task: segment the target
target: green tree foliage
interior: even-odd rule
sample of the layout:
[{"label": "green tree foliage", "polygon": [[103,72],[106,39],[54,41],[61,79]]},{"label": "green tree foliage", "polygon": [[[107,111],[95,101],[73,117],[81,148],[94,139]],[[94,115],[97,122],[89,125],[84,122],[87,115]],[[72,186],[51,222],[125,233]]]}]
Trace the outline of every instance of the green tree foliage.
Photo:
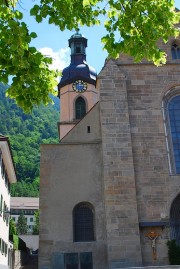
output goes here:
[{"label": "green tree foliage", "polygon": [[[141,0],[111,0],[107,1],[99,0],[86,0],[80,1],[76,0],[70,1],[68,0],[57,1],[41,0],[39,5],[35,5],[31,10],[31,15],[35,16],[36,20],[39,22],[48,16],[50,24],[51,22],[60,27],[60,30],[78,28],[79,25],[85,25],[90,26],[96,24],[100,24],[100,18],[104,18],[104,26],[107,31],[107,35],[101,38],[104,45],[104,47],[112,57],[117,58],[120,52],[128,54],[134,57],[137,62],[145,58],[159,65],[166,62],[166,54],[157,47],[157,41],[160,39],[167,43],[169,36],[178,36],[179,32],[178,28],[174,26],[180,21],[180,14],[175,11],[174,0],[157,0],[153,1]],[[66,11],[68,5],[68,14]]]},{"label": "green tree foliage", "polygon": [[10,219],[9,226],[9,236],[13,237],[11,236],[16,235],[17,235],[17,232],[15,223],[13,219]]},{"label": "green tree foliage", "polygon": [[28,228],[27,221],[23,213],[21,213],[18,218],[17,227],[17,231],[18,235],[23,235],[27,234]]},{"label": "green tree foliage", "polygon": [[[34,3],[34,7],[30,10],[30,15],[34,17],[39,24],[44,18],[48,18],[50,24],[56,24],[62,31],[66,29],[72,30],[77,28],[82,25],[90,26],[104,22],[104,26],[108,34],[101,38],[104,44],[104,48],[108,51],[111,57],[117,57],[120,51],[134,57],[137,62],[145,58],[159,65],[166,62],[166,54],[157,47],[157,42],[160,38],[166,43],[169,36],[178,36],[180,30],[174,25],[180,22],[180,13],[175,12],[174,0],[156,0],[152,1],[142,0],[111,0],[107,1],[99,0],[56,0],[52,1],[48,0],[41,0]],[[53,93],[53,89],[56,84],[55,78],[57,72],[50,71],[48,66],[53,60],[44,56],[33,47],[30,46],[31,40],[37,37],[36,33],[29,33],[28,26],[23,20],[23,14],[16,9],[17,0],[0,0],[0,30],[1,34],[0,49],[0,81],[7,83],[9,75],[13,76],[13,82],[8,91],[9,96],[16,99],[17,104],[26,111],[32,110],[34,104],[38,105],[42,102],[46,104],[50,101],[49,93]]]},{"label": "green tree foliage", "polygon": [[[59,107],[51,105],[37,107],[33,109],[30,115],[25,114],[22,109],[17,106],[14,101],[10,99],[5,97],[7,87],[0,83],[0,113],[1,117],[0,124],[0,133],[9,136],[16,168],[18,182],[16,184],[12,184],[11,189],[11,196],[26,196],[37,197],[39,193],[39,174],[40,148],[40,144],[47,143],[57,143],[58,141],[57,123],[59,120]],[[55,103],[59,102],[59,98],[54,98]]]},{"label": "green tree foliage", "polygon": [[53,60],[42,55],[35,47],[31,47],[30,44],[31,40],[36,37],[36,33],[29,33],[28,27],[25,22],[22,22],[23,14],[15,9],[16,1],[14,0],[0,0],[0,31],[1,35],[0,46],[0,81],[8,84],[8,77],[9,75],[13,76],[13,81],[11,86],[8,90],[9,96],[16,99],[17,104],[26,111],[32,110],[33,106],[42,103],[46,104],[51,101],[48,93],[54,93],[54,88],[57,83],[55,79],[57,72],[51,71],[49,69],[49,65]]},{"label": "green tree foliage", "polygon": [[34,235],[38,235],[39,233],[39,211],[35,211],[34,215],[35,217],[35,225],[33,227],[33,233]]},{"label": "green tree foliage", "polygon": [[38,197],[39,195],[39,179],[37,179],[33,181],[31,182],[33,183],[24,181],[23,180],[11,185],[11,196],[14,197]]}]

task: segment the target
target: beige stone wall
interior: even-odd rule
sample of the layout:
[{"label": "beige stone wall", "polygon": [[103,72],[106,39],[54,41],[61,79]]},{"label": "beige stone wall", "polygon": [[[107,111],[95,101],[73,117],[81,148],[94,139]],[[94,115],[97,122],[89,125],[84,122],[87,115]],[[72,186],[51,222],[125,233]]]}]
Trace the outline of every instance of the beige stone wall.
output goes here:
[{"label": "beige stone wall", "polygon": [[[167,269],[179,267],[159,266],[168,264],[167,248],[166,243],[169,238],[169,228],[165,225],[153,225],[153,221],[159,223],[169,216],[171,203],[180,191],[180,175],[170,175],[169,171],[162,108],[162,101],[165,94],[174,87],[180,85],[180,60],[171,61],[170,47],[172,40],[165,46],[168,57],[167,65],[158,68],[145,61],[139,64],[134,64],[131,58],[123,55],[116,61],[109,60],[99,75],[98,85],[100,93],[100,103],[93,107],[91,111],[62,139],[62,143],[57,145],[42,145],[41,151],[40,214],[40,244],[39,269],[51,269],[51,258],[54,253],[93,251],[93,269],[107,269],[130,268],[140,266],[148,266]],[[75,205],[84,201],[88,201],[95,207],[96,227],[96,241],[87,243],[73,243],[72,212]],[[146,236],[151,230],[159,234],[156,243],[156,260],[152,254],[151,240]],[[66,111],[61,112],[65,120],[73,120],[73,112],[71,108],[71,118],[66,119]],[[87,132],[89,125],[91,132]],[[147,224],[138,226],[142,222]]]},{"label": "beige stone wall", "polygon": [[[64,253],[89,251],[93,253],[94,269],[105,269],[107,264],[106,257],[106,235],[105,228],[103,196],[102,175],[102,169],[101,144],[99,143],[82,144],[76,143],[72,144],[44,145],[41,146],[41,165],[40,198],[40,238],[39,269],[46,268],[51,268],[51,258],[54,253]],[[89,202],[95,207],[95,219],[96,241],[84,243],[73,242],[73,230],[72,215],[73,209],[79,202]]]},{"label": "beige stone wall", "polygon": [[100,75],[100,99],[101,121],[102,134],[104,174],[104,192],[106,213],[107,229],[107,238],[108,250],[109,268],[114,268],[130,266],[138,266],[142,264],[141,255],[141,251],[139,233],[139,226],[136,197],[136,184],[135,179],[133,157],[129,117],[129,112],[127,96],[126,78],[114,61],[109,61]]},{"label": "beige stone wall", "polygon": [[[141,263],[140,255],[142,255],[142,265],[163,265],[168,264],[167,251],[166,243],[169,238],[169,232],[168,227],[141,227],[140,231],[141,251],[138,238],[139,232],[137,222],[158,222],[163,221],[164,216],[169,218],[170,208],[172,202],[180,190],[180,175],[172,176],[169,171],[162,108],[162,101],[165,93],[174,87],[180,85],[180,60],[173,61],[171,58],[170,46],[171,40],[165,48],[168,56],[168,60],[166,65],[158,68],[151,64],[146,62],[138,64],[134,64],[131,58],[123,55],[116,61],[107,61],[106,65],[99,76],[101,121],[103,149],[104,168],[105,199],[108,236],[108,255],[111,269],[117,263],[117,268],[125,267],[129,262],[131,266]],[[157,240],[157,260],[153,260],[150,240],[145,235],[150,231],[154,231],[160,234]]]},{"label": "beige stone wall", "polygon": [[[119,65],[119,68],[126,74],[127,82],[128,101],[130,120],[132,143],[134,166],[137,190],[138,209],[139,221],[161,221],[162,216],[169,216],[171,203],[178,193],[180,188],[180,175],[175,176],[169,175],[169,170],[165,137],[162,109],[162,102],[164,94],[176,85],[180,85],[180,79],[179,75],[180,69],[179,65],[170,63],[165,66],[157,68],[152,65],[133,65],[128,67]],[[160,230],[156,227],[150,229],[161,233],[158,249],[158,258],[155,264],[168,264],[166,243],[168,238],[168,229]],[[142,237],[143,264],[148,265],[154,262],[150,256],[151,248],[148,247],[146,240]]]},{"label": "beige stone wall", "polygon": [[92,110],[88,112],[84,118],[76,125],[74,129],[65,136],[61,141],[64,143],[79,143],[96,142],[101,141],[101,135],[100,116],[100,107],[98,102],[93,108]]}]

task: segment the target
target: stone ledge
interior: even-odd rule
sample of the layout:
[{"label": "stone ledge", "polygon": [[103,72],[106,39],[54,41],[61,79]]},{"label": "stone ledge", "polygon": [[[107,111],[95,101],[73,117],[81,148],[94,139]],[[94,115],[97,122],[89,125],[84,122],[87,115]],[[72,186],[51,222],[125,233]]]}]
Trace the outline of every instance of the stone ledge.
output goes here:
[{"label": "stone ledge", "polygon": [[162,266],[150,266],[136,267],[124,267],[122,268],[118,267],[115,269],[180,269],[180,265],[164,265]]}]

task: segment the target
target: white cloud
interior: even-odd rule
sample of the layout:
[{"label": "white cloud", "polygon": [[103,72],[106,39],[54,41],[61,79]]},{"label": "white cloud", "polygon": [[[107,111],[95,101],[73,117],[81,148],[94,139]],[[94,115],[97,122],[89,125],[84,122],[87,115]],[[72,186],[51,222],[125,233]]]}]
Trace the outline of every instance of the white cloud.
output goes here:
[{"label": "white cloud", "polygon": [[57,70],[57,69],[61,71],[62,70],[67,66],[69,65],[70,61],[70,49],[68,48],[61,48],[58,52],[52,50],[54,49],[47,47],[43,47],[45,48],[40,48],[39,50],[43,55],[51,57],[53,59],[53,63],[50,65],[50,69]]}]

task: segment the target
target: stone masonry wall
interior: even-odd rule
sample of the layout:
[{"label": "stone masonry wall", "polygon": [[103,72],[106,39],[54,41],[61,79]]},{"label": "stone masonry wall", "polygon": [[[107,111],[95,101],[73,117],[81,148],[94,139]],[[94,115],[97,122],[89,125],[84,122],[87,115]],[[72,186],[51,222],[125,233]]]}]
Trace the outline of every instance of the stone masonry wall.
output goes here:
[{"label": "stone masonry wall", "polygon": [[[168,57],[167,65],[160,67],[155,67],[152,63],[145,62],[138,64],[131,62],[129,58],[123,57],[116,61],[109,60],[99,75],[101,119],[104,165],[104,180],[108,246],[109,268],[121,268],[126,266],[137,266],[141,265],[141,257],[143,266],[152,265],[157,266],[169,264],[166,242],[170,239],[169,232],[169,227],[159,226],[154,226],[153,222],[159,223],[165,219],[169,220],[171,204],[180,191],[180,175],[170,175],[169,170],[162,107],[162,103],[164,96],[169,90],[179,86],[180,93],[180,60],[172,61],[169,47],[164,47],[167,51]],[[151,231],[157,232],[159,236],[156,241],[157,259],[153,259],[151,243],[146,234]],[[141,249],[139,249],[139,227],[138,223],[149,223],[149,226],[141,226],[140,233]]]},{"label": "stone masonry wall", "polygon": [[[103,195],[101,175],[102,160],[101,155],[101,143],[74,143],[62,143],[55,145],[41,145],[41,163],[40,198],[40,231],[39,254],[39,269],[44,269],[65,268],[61,261],[62,254],[70,253],[78,253],[78,255],[83,252],[92,252],[94,269],[107,269],[107,261],[106,238],[104,215]],[[94,224],[95,240],[87,242],[74,242],[73,229],[73,210],[75,206],[82,202],[89,203],[94,207]],[[56,260],[55,266],[54,259]]]},{"label": "stone masonry wall", "polygon": [[128,107],[126,85],[126,77],[121,72],[114,61],[109,61],[106,65],[105,69],[101,71],[99,76],[100,98],[100,109],[102,134],[103,152],[104,184],[104,192],[106,213],[107,237],[109,268],[119,268],[129,266],[140,266],[142,262],[141,259],[141,253],[139,233],[139,224],[137,211],[136,192],[133,161]]},{"label": "stone masonry wall", "polygon": [[[180,85],[180,68],[179,64],[170,63],[162,67],[157,68],[151,64],[143,64],[123,65],[119,64],[119,68],[126,74],[127,80],[127,91],[130,120],[133,153],[135,174],[137,190],[138,209],[139,221],[145,222],[161,221],[164,216],[169,218],[170,205],[179,191],[180,185],[180,175],[169,175],[169,170],[167,154],[162,108],[162,101],[165,93],[175,86]],[[166,243],[169,238],[168,229],[160,227],[149,227],[149,229],[161,234],[157,241],[157,260],[152,260],[152,251],[149,240],[145,235],[148,231],[148,228],[141,228],[141,237],[143,265],[161,265],[168,264],[167,251]]]}]

